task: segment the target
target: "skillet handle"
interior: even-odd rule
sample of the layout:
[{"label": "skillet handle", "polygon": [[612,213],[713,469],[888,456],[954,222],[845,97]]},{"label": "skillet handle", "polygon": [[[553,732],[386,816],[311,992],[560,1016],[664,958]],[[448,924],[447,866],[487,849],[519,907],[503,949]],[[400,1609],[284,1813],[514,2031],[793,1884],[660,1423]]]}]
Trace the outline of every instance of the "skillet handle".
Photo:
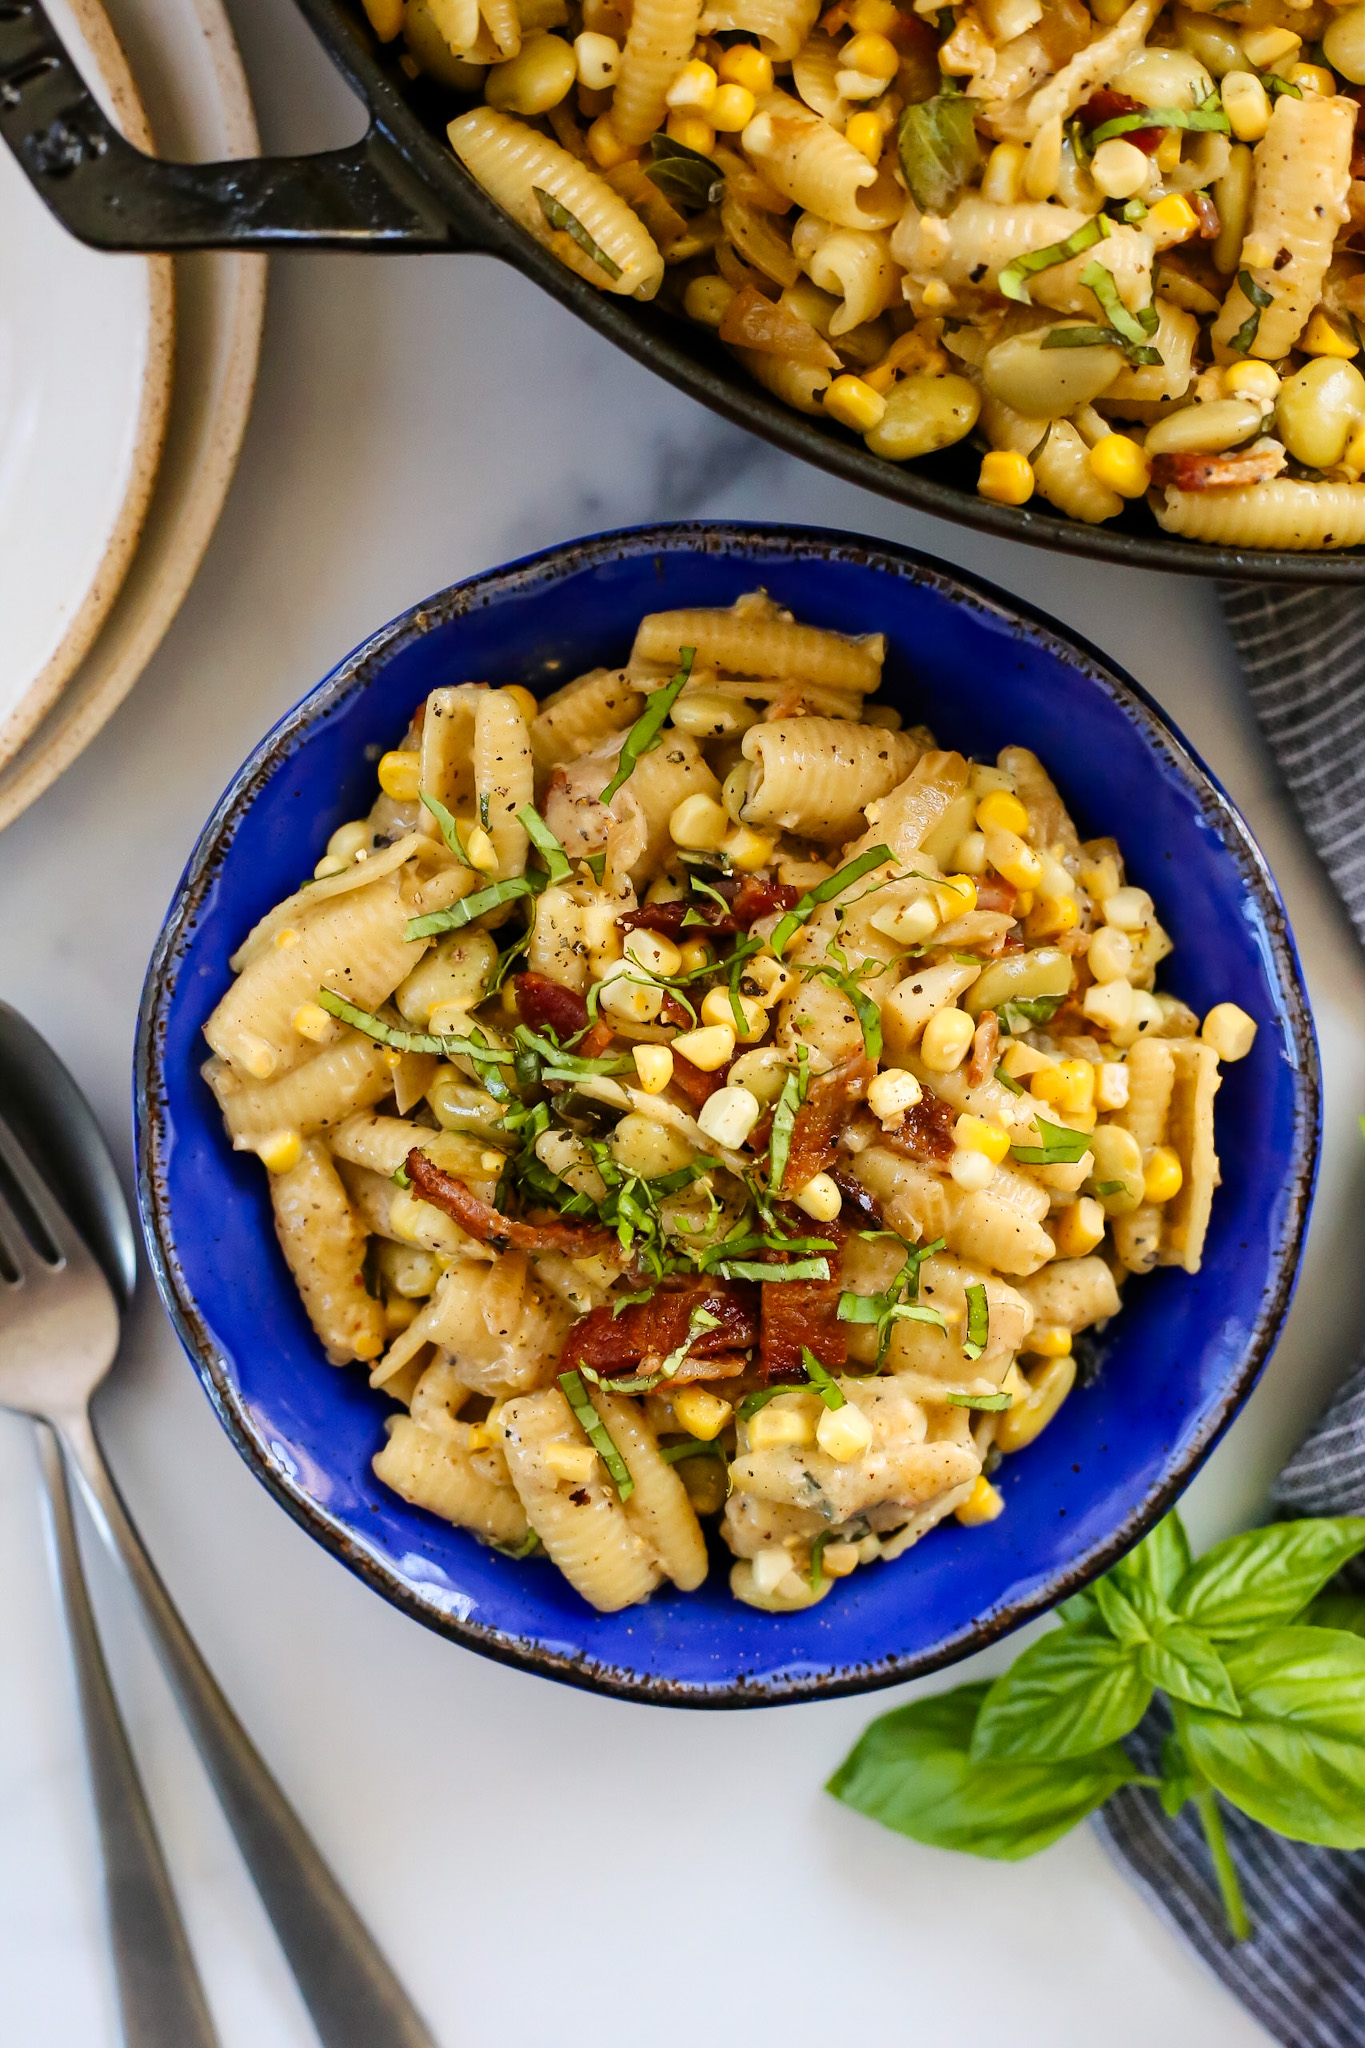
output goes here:
[{"label": "skillet handle", "polygon": [[261,158],[202,165],[170,163],[144,155],[121,137],[88,90],[38,0],[0,0],[0,133],[49,209],[75,237],[91,246],[110,251],[170,252],[206,248],[272,250],[288,248],[412,252],[478,247],[477,239],[460,234],[433,194],[410,172],[384,130],[381,99],[392,87],[372,99],[372,126],[363,140],[351,148],[301,157]]}]

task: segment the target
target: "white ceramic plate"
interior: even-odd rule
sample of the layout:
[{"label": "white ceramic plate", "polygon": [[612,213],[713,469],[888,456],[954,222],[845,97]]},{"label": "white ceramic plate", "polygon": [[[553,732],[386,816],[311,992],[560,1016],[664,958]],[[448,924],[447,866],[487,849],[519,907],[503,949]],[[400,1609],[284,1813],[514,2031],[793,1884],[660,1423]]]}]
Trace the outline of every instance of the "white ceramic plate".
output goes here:
[{"label": "white ceramic plate", "polygon": [[[60,696],[18,752],[0,768],[0,828],[12,821],[81,753],[132,687],[178,610],[211,536],[234,469],[254,389],[264,304],[266,257],[208,252],[175,258],[176,365],[163,453],[137,551],[102,627]],[[258,154],[259,143],[245,76],[221,0],[109,0],[109,11],[143,97],[160,154],[182,161],[218,161]],[[58,32],[68,36],[70,16],[51,1]],[[95,257],[100,264],[133,265],[146,259]],[[84,252],[53,223],[53,231],[68,249]],[[87,67],[73,35],[73,56]],[[0,302],[9,296],[0,271]]]},{"label": "white ceramic plate", "polygon": [[[38,723],[94,640],[132,559],[155,479],[170,397],[173,343],[173,278],[169,258],[103,256],[76,243],[48,212],[9,152],[0,149],[0,619],[0,763],[9,758]],[[114,123],[141,148],[150,146],[147,121],[128,65],[97,0],[52,0],[52,17]]]}]

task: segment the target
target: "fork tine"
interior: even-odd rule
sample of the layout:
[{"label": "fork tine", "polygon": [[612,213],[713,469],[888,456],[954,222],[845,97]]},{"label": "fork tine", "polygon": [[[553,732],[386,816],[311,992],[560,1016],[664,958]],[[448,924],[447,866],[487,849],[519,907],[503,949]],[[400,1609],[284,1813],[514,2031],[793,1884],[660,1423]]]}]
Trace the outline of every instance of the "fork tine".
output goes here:
[{"label": "fork tine", "polygon": [[[53,1247],[69,1268],[80,1268],[92,1262],[92,1255],[61,1209],[11,1126],[0,1116],[0,1158]],[[34,1277],[34,1264],[50,1272],[49,1264],[31,1244],[21,1220],[0,1188],[0,1231],[12,1256],[17,1260],[26,1278]]]}]

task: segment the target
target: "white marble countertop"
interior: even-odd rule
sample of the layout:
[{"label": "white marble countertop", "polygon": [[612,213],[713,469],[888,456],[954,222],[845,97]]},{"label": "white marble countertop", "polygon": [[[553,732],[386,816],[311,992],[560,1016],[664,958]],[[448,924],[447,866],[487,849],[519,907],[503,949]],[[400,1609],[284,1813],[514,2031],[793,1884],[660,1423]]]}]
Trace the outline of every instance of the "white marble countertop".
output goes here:
[{"label": "white marble countertop", "polygon": [[[735,1716],[673,1713],[597,1699],[489,1663],[421,1630],[362,1587],[284,1516],[238,1460],[145,1283],[116,1381],[100,1400],[99,1425],[137,1521],[219,1679],[431,2022],[442,2048],[584,2044],[640,2031],[658,2048],[763,2048],[787,2037],[936,2038],[959,2048],[1091,2048],[1101,2023],[1107,2048],[1258,2048],[1267,2038],[1143,1904],[1085,1829],[1026,1866],[995,1865],[921,1849],[842,1810],[820,1788],[867,1719],[913,1691]],[[275,264],[258,402],[226,513],[189,601],[136,692],[82,761],[0,840],[0,992],[48,1035],[89,1092],[131,1187],[129,1074],[140,981],[166,904],[202,819],[257,736],[370,629],[422,596],[487,566],[573,535],[662,517],[758,517],[858,530],[924,548],[1025,595],[1103,646],[1161,701],[1243,807],[1287,898],[1316,1010],[1327,1087],[1324,1165],[1304,1276],[1285,1336],[1257,1392],[1188,1495],[1187,1515],[1201,1543],[1257,1516],[1272,1474],[1352,1360],[1365,1320],[1357,1229],[1365,1167],[1356,1118],[1365,1105],[1365,974],[1340,910],[1295,825],[1254,727],[1209,583],[1146,576],[990,541],[896,508],[792,462],[705,413],[598,340],[518,276],[483,258],[311,258]],[[103,2048],[118,2038],[72,1683],[46,1565],[28,1426],[0,1416],[0,1967],[8,2048]],[[93,1557],[96,1594],[113,1664],[227,2048],[300,2048],[314,2037],[121,1588]],[[268,146],[307,147],[344,140],[358,125],[286,3],[237,9]],[[977,1660],[998,1669],[1017,1644]]]}]

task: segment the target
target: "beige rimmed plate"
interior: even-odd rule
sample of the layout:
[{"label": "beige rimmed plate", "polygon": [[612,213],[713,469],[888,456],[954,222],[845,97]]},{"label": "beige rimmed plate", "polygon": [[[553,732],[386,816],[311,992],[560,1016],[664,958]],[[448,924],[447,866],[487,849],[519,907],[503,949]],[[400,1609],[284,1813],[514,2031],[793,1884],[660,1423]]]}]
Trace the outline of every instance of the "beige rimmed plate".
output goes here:
[{"label": "beige rimmed plate", "polygon": [[[47,712],[95,640],[132,561],[154,485],[166,425],[172,380],[174,281],[169,257],[111,257],[77,245],[52,217],[9,152],[0,152],[0,619],[0,763],[13,755]],[[152,146],[147,117],[123,51],[97,0],[51,0],[54,21],[112,121],[139,148]]]},{"label": "beige rimmed plate", "polygon": [[[216,523],[234,470],[254,388],[264,306],[266,258],[255,254],[204,253],[175,257],[176,359],[161,459],[132,561],[84,658],[18,752],[0,767],[0,828],[13,821],[88,745],[138,679],[184,599]],[[259,154],[256,124],[241,60],[220,0],[109,0],[109,12],[162,155],[184,161],[217,161]],[[53,17],[95,90],[100,86],[67,12],[60,15],[53,0]],[[96,258],[120,264],[146,263],[148,258]]]}]

